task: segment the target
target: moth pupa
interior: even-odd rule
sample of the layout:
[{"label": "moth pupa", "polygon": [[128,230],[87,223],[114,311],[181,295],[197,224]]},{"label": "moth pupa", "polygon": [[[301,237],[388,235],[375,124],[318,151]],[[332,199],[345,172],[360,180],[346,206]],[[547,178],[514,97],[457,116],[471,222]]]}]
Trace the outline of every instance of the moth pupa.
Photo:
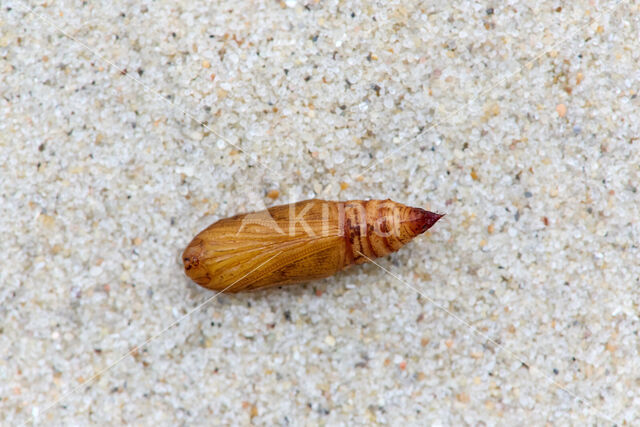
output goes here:
[{"label": "moth pupa", "polygon": [[298,283],[330,276],[353,264],[360,264],[396,251],[417,236],[432,227],[443,215],[397,203],[390,200],[375,200],[329,201],[312,199],[295,203],[271,207],[266,210],[237,215],[217,221],[195,236],[182,255],[185,272],[194,282],[206,288],[229,293],[258,290],[270,287]]}]

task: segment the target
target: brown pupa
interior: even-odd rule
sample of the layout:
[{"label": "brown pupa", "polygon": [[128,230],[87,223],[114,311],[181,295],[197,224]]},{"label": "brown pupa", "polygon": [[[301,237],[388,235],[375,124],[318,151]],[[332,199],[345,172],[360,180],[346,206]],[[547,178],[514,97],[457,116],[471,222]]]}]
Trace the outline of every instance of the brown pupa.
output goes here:
[{"label": "brown pupa", "polygon": [[182,256],[186,274],[199,285],[213,290],[234,293],[302,282],[327,277],[353,264],[360,264],[396,251],[432,226],[443,216],[418,208],[409,207],[389,200],[356,200],[341,202],[312,199],[291,204],[277,206],[261,211],[238,215],[217,221],[198,234],[187,247]]}]

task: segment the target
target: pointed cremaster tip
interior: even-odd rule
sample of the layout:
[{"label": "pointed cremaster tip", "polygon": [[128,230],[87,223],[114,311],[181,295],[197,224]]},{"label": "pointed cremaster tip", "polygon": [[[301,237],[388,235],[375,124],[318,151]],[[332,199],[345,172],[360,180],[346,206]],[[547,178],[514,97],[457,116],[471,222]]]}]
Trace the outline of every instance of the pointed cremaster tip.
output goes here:
[{"label": "pointed cremaster tip", "polygon": [[434,225],[438,220],[444,216],[444,214],[439,214],[422,209],[418,208],[411,208],[410,220],[414,225],[417,234],[423,233]]}]

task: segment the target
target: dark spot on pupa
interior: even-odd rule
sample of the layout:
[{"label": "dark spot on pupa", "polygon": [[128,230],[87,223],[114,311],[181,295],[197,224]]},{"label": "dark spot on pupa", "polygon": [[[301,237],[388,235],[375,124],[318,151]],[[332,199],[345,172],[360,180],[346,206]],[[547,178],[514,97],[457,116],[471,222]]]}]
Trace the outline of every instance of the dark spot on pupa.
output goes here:
[{"label": "dark spot on pupa", "polygon": [[386,216],[382,216],[380,220],[380,231],[383,233],[388,233],[389,231],[388,225],[387,218]]}]

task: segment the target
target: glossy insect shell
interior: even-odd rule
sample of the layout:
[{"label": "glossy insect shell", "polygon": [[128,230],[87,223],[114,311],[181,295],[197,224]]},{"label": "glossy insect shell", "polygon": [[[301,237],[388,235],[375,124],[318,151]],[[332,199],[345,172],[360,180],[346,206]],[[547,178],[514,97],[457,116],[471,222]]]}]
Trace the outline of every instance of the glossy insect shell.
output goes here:
[{"label": "glossy insect shell", "polygon": [[413,208],[388,200],[358,200],[342,202],[313,199],[291,204],[272,207],[267,210],[238,215],[217,221],[198,234],[184,251],[182,258],[186,274],[198,284],[209,289],[231,293],[256,290],[276,286],[297,283],[329,276],[353,264],[360,264],[395,251],[429,228],[443,216],[418,208]]}]

